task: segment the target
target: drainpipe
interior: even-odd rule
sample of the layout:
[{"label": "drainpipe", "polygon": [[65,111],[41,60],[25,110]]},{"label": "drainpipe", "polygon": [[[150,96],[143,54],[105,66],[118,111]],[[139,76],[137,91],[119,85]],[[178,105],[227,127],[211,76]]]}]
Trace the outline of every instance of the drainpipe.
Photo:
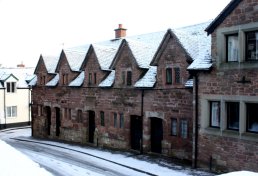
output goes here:
[{"label": "drainpipe", "polygon": [[144,121],[143,123],[144,119],[143,121],[144,111],[143,107],[144,105],[144,89],[142,89],[141,96],[141,110],[142,124],[142,135],[141,144],[140,153],[143,154],[143,132],[144,128],[143,125]]},{"label": "drainpipe", "polygon": [[5,121],[4,128],[6,128],[6,89],[4,86],[4,117]]},{"label": "drainpipe", "polygon": [[195,114],[194,131],[194,152],[193,150],[194,154],[194,157],[193,168],[197,168],[197,164],[198,152],[198,76],[196,72],[194,75],[195,80],[194,85],[195,83],[195,98],[194,96],[195,100]]},{"label": "drainpipe", "polygon": [[31,117],[30,119],[31,115],[31,104],[32,106],[31,101],[31,87],[29,84],[28,95],[28,101],[29,105],[28,110],[28,118],[29,122],[28,120],[28,125],[31,125]]}]

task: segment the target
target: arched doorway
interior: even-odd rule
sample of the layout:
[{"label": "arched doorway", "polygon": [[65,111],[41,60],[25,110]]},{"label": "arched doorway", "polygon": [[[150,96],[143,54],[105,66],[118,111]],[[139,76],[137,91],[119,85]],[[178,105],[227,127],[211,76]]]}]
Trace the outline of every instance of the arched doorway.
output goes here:
[{"label": "arched doorway", "polygon": [[95,125],[95,112],[93,111],[88,111],[88,120],[89,124],[88,129],[88,142],[93,143],[94,143],[94,139]]},{"label": "arched doorway", "polygon": [[162,119],[158,118],[155,118],[154,117],[150,118],[151,120],[151,151],[156,153],[160,153],[162,152],[162,148],[163,132],[163,126]]},{"label": "arched doorway", "polygon": [[61,119],[60,114],[60,108],[56,107],[55,109],[56,115],[56,136],[59,136],[60,134]]},{"label": "arched doorway", "polygon": [[131,138],[131,148],[135,150],[141,150],[142,140],[142,133],[143,129],[142,126],[143,126],[142,122],[142,118],[139,116],[132,115],[130,119],[131,121],[130,125],[131,127],[130,126]]},{"label": "arched doorway", "polygon": [[47,135],[50,135],[51,133],[51,108],[48,106],[45,107],[46,117],[46,121]]}]

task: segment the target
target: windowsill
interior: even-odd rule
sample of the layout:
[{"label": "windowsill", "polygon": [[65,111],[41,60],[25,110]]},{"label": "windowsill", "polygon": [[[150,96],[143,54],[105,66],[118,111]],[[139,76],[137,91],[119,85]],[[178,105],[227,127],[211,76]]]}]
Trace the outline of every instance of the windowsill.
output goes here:
[{"label": "windowsill", "polygon": [[233,69],[240,69],[257,68],[258,66],[258,61],[246,61],[244,62],[231,62],[221,63],[219,67],[220,70],[225,70],[223,69],[227,70],[230,69],[228,70]]},{"label": "windowsill", "polygon": [[204,129],[203,132],[207,134],[214,135],[218,136],[227,137],[235,138],[245,140],[258,142],[258,133],[255,133],[245,132],[241,134],[240,135],[239,131],[231,130],[228,129],[224,130],[219,129],[221,128],[216,128],[208,127]]}]

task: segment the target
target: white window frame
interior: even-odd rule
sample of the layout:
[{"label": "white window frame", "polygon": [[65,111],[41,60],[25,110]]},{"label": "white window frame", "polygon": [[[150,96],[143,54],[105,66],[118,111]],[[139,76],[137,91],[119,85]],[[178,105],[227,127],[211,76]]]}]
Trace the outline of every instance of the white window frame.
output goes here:
[{"label": "white window frame", "polygon": [[14,118],[17,117],[17,106],[7,106],[6,109],[6,117],[10,118]]}]

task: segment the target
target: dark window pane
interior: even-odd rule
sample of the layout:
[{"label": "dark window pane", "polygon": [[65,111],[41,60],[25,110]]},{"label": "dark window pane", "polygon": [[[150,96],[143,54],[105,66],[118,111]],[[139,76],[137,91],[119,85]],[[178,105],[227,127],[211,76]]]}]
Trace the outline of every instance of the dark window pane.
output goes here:
[{"label": "dark window pane", "polygon": [[88,84],[91,85],[92,83],[92,73],[89,73],[89,75]]},{"label": "dark window pane", "polygon": [[183,138],[187,138],[188,134],[188,125],[187,120],[181,120],[180,128],[181,130],[181,137]]},{"label": "dark window pane", "polygon": [[258,133],[258,104],[256,103],[247,103],[246,106],[247,116],[246,114],[247,120],[247,131],[250,132],[254,132]]},{"label": "dark window pane", "polygon": [[258,60],[258,34],[257,30],[256,32],[252,31],[254,32],[250,32],[246,33],[246,59],[249,60]]},{"label": "dark window pane", "polygon": [[7,84],[7,92],[11,92],[11,85],[8,81]]},{"label": "dark window pane", "polygon": [[123,128],[124,126],[124,117],[123,113],[120,113],[120,128]]},{"label": "dark window pane", "polygon": [[227,105],[227,122],[228,120],[227,128],[229,129],[238,130],[239,128],[239,103],[237,102],[228,102]]},{"label": "dark window pane", "polygon": [[178,83],[176,84],[180,83],[180,78],[181,80],[180,75],[180,68],[174,68],[175,74],[175,83]]},{"label": "dark window pane", "polygon": [[127,71],[127,84],[128,86],[132,85],[132,72],[131,71]]},{"label": "dark window pane", "polygon": [[11,88],[11,92],[15,92],[15,82],[12,82],[11,85],[12,85]]},{"label": "dark window pane", "polygon": [[214,101],[215,102],[210,102],[210,126],[213,127],[220,127],[220,102]]},{"label": "dark window pane", "polygon": [[101,122],[101,126],[105,126],[105,121],[104,112],[102,111],[100,112]]},{"label": "dark window pane", "polygon": [[166,71],[166,84],[172,84],[172,69],[171,68],[167,68]]},{"label": "dark window pane", "polygon": [[114,113],[114,127],[117,127],[117,113]]}]

